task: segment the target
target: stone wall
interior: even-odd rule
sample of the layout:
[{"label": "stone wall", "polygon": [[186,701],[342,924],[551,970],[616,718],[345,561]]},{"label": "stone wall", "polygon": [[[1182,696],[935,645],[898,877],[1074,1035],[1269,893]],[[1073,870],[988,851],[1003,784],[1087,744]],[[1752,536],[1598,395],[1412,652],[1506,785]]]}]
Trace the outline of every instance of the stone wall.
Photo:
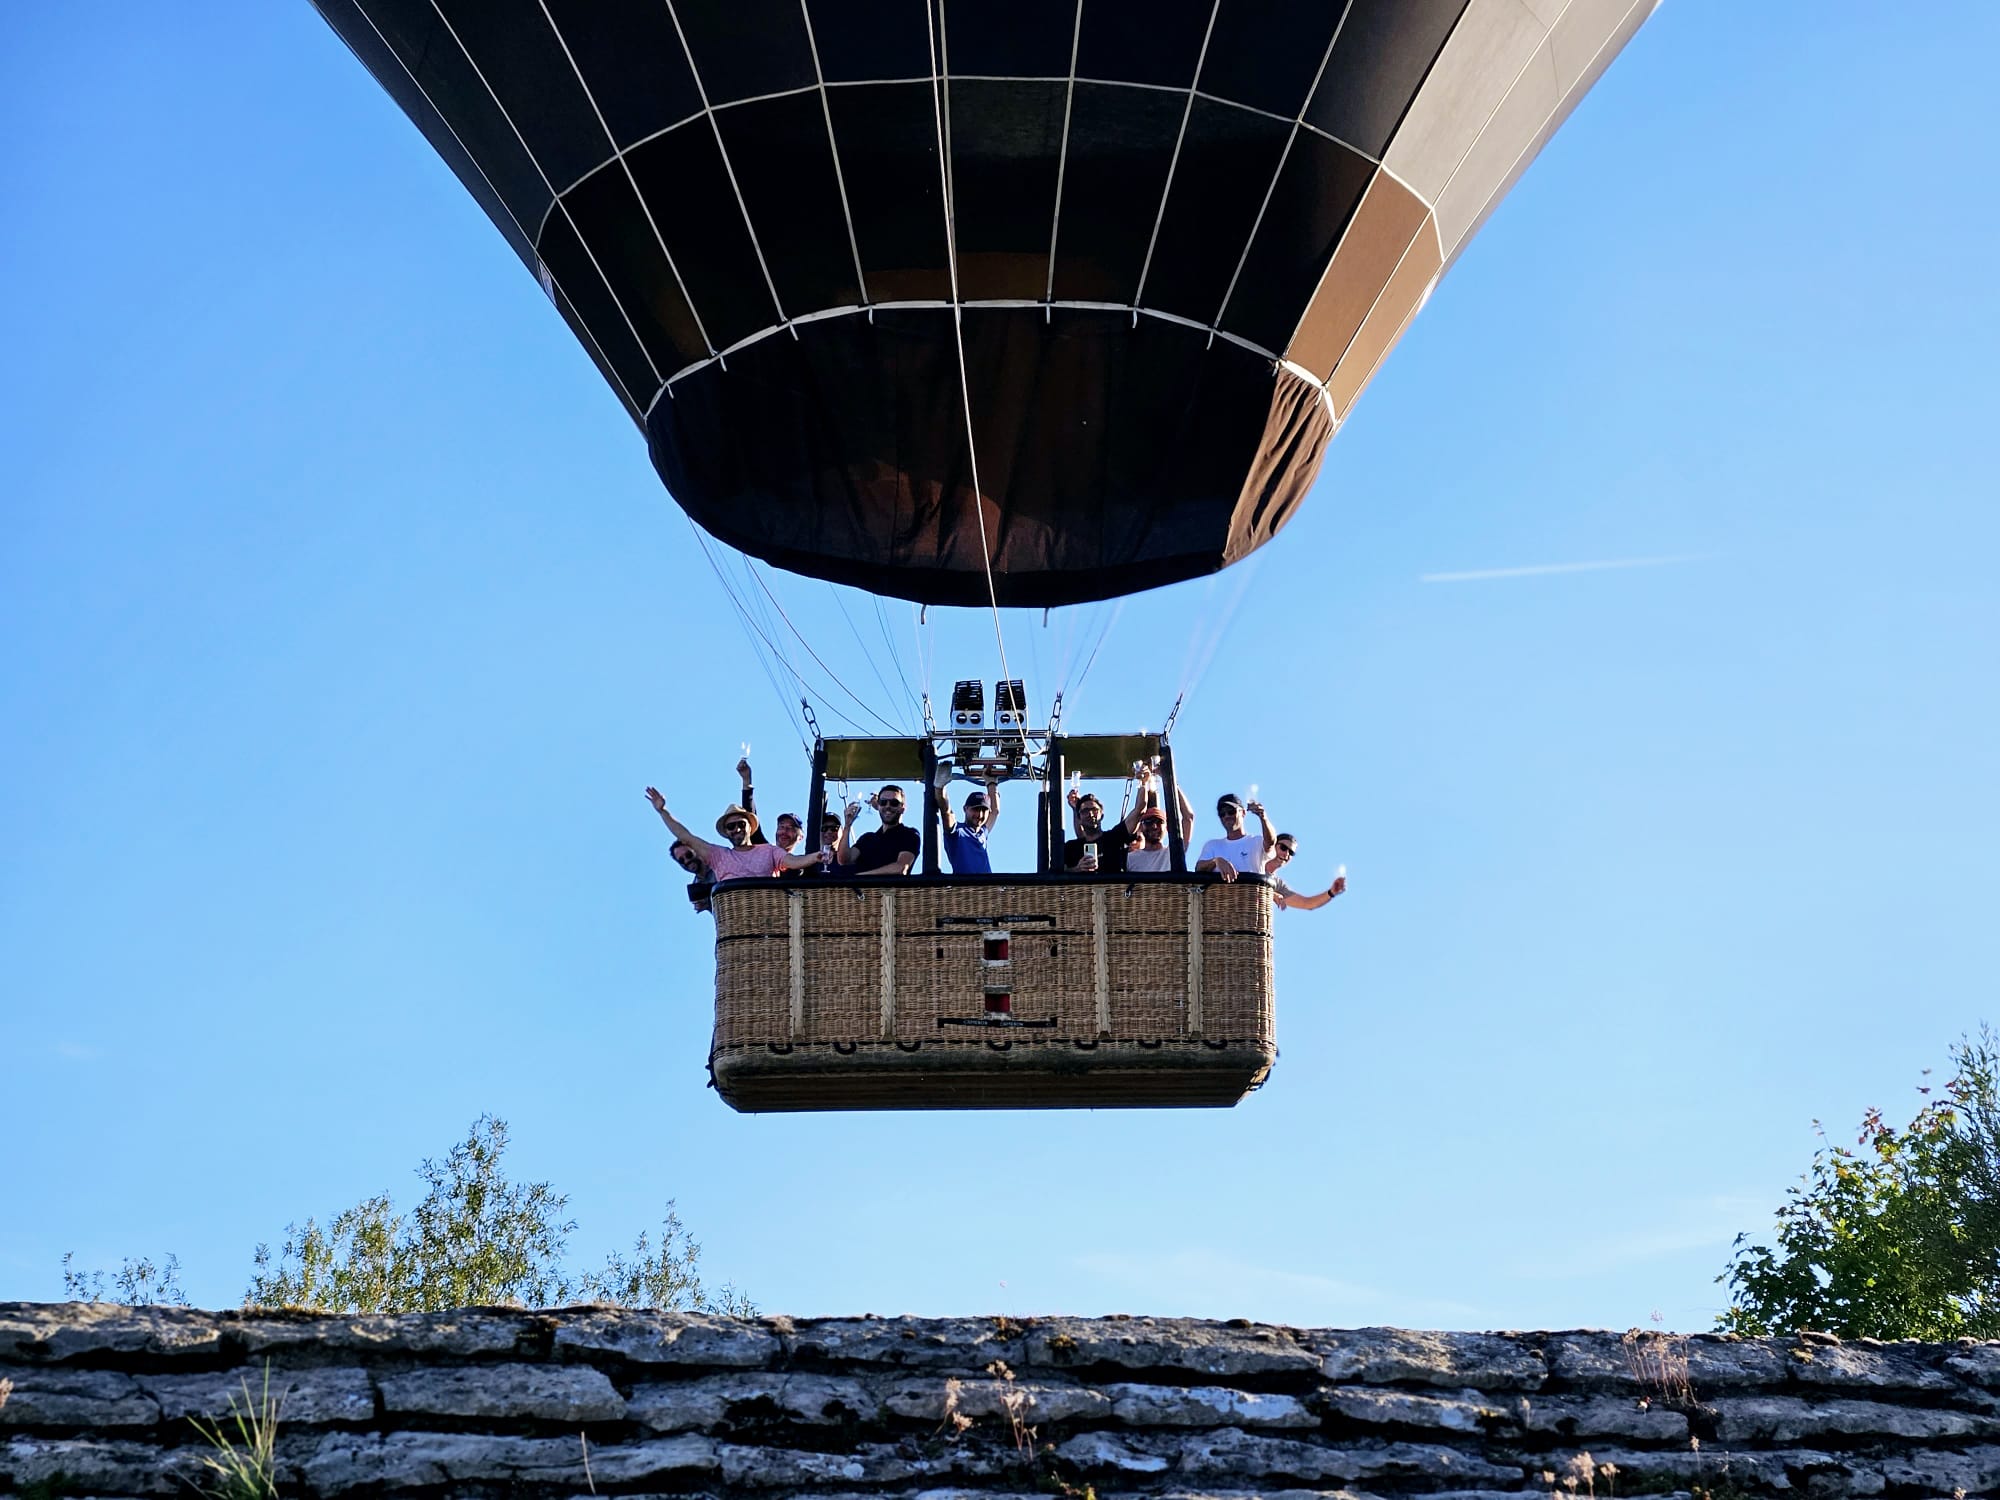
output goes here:
[{"label": "stone wall", "polygon": [[926,1497],[1014,1495],[1596,1497],[1669,1494],[1927,1497],[2000,1495],[2000,1344],[1923,1345],[1572,1333],[1457,1334],[1324,1330],[1150,1319],[727,1319],[589,1308],[542,1312],[490,1309],[401,1317],[335,1317],[0,1303],[0,1492],[107,1496],[190,1495],[209,1451],[189,1420],[226,1417],[232,1393],[283,1392],[277,1472],[283,1496],[719,1494]]}]

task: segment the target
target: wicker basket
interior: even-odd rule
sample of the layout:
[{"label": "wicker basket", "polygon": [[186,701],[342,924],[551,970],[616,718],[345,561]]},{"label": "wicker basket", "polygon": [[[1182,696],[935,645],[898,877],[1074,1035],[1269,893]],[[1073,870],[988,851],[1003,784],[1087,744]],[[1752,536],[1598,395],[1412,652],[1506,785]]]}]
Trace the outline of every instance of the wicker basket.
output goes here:
[{"label": "wicker basket", "polygon": [[[710,1073],[725,1102],[742,1111],[928,1108],[1229,1106],[1263,1081],[1275,1058],[1270,886],[1250,879],[1226,885],[1209,877],[1055,878],[999,876],[845,881],[749,881],[720,885],[712,896],[717,928],[716,1022]],[[1007,960],[988,962],[984,939],[1002,933],[1009,939]],[[1009,1009],[990,1009],[990,991],[1005,991]]]}]

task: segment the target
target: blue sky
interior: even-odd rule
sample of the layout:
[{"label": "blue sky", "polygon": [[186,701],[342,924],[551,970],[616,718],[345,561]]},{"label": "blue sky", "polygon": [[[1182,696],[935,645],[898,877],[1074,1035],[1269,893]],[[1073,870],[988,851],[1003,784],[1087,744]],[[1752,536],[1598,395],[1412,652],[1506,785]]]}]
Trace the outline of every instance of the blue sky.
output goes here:
[{"label": "blue sky", "polygon": [[[1998,787],[1992,351],[2000,341],[1991,7],[1941,4],[1913,27],[1870,5],[1669,3],[1639,35],[1441,287],[1342,432],[1304,511],[1251,568],[1127,601],[1068,711],[1072,727],[1158,727],[1207,631],[1228,624],[1175,736],[1196,803],[1256,783],[1317,880],[1348,864],[1351,895],[1280,923],[1280,1064],[1269,1087],[1232,1112],[738,1118],[704,1089],[712,929],[687,913],[641,787],[654,781],[688,814],[726,801],[745,740],[770,810],[805,800],[799,742],[640,439],[523,269],[419,137],[306,6],[76,4],[0,20],[4,300],[0,328],[0,1073],[12,1138],[0,1176],[0,1297],[55,1298],[65,1250],[87,1265],[177,1252],[195,1301],[238,1301],[256,1243],[385,1188],[410,1202],[419,1157],[442,1154],[486,1110],[512,1122],[514,1169],[570,1192],[583,1256],[625,1243],[673,1196],[717,1274],[779,1311],[1160,1313],[1465,1327],[1706,1326],[1733,1233],[1760,1229],[1812,1153],[1815,1117],[1844,1134],[1869,1104],[1906,1112],[1920,1073],[1995,1007]],[[791,616],[863,698],[906,717],[892,663],[863,652],[824,585],[768,574]],[[1110,611],[1007,617],[1008,656],[1039,703]],[[933,686],[998,672],[986,616],[935,610]],[[1639,559],[1655,565],[1426,582],[1447,575]],[[1025,797],[1002,820],[1016,859],[1029,845]]]}]

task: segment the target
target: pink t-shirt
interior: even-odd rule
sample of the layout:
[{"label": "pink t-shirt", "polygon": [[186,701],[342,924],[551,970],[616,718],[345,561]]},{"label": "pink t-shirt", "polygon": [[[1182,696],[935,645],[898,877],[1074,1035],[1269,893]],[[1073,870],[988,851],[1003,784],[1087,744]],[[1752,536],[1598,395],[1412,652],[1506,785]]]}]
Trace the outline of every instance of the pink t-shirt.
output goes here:
[{"label": "pink t-shirt", "polygon": [[711,847],[707,860],[714,877],[718,881],[739,878],[775,876],[783,867],[784,851],[775,843],[762,843],[738,849],[717,845]]}]

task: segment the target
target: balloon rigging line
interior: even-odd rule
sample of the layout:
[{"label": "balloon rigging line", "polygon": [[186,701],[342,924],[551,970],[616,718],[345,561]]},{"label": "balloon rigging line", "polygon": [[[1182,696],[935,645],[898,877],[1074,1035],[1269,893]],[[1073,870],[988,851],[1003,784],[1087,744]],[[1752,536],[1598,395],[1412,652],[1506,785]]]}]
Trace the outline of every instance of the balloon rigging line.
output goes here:
[{"label": "balloon rigging line", "polygon": [[807,0],[798,0],[813,63],[816,84],[827,134],[829,149],[856,273],[856,283],[865,302],[869,295],[847,190],[822,67]]},{"label": "balloon rigging line", "polygon": [[[710,102],[694,53],[688,43],[673,0],[667,0],[666,8],[682,47],[704,114],[708,119],[725,173],[735,199],[775,311],[782,325],[790,327],[791,320],[781,300],[768,266],[755,225],[743,196],[724,138]],[[796,329],[792,329],[792,338],[797,339]]]},{"label": "balloon rigging line", "polygon": [[665,377],[645,344],[610,279],[603,269],[590,245],[529,144],[441,7],[432,0],[432,9],[437,15],[517,141],[546,188],[561,209],[571,232],[598,273],[612,302],[647,363],[655,379],[664,383]]},{"label": "balloon rigging line", "polygon": [[803,724],[791,705],[789,697],[780,687],[772,672],[770,659],[758,649],[753,634],[761,635],[727,578],[709,546],[708,540],[691,518],[684,516],[717,580],[735,611],[753,655],[779,701],[801,744],[810,757],[811,748],[807,743]]},{"label": "balloon rigging line", "polygon": [[1053,300],[1057,247],[1077,73],[1077,62],[1082,21],[1083,0],[1077,0],[1066,90],[1061,145],[1057,154],[1057,175],[1052,216],[1047,279],[1045,284],[1044,315],[1046,325],[1053,315],[1048,305]]},{"label": "balloon rigging line", "polygon": [[1243,569],[1243,573],[1208,642],[1206,651],[1189,682],[1182,688],[1181,697],[1182,702],[1192,698],[1218,652],[1229,629],[1248,592],[1262,561],[1262,553],[1249,560]]},{"label": "balloon rigging line", "polygon": [[1196,661],[1213,620],[1212,607],[1217,586],[1217,578],[1212,573],[1204,582],[1199,606],[1190,612],[1190,628],[1178,680],[1177,693],[1185,693]]},{"label": "balloon rigging line", "polygon": [[[829,580],[825,586],[832,596],[858,647],[883,691],[886,699],[893,703],[896,699],[895,691],[890,686],[846,608],[839,590]],[[903,732],[901,725],[897,732]]]},{"label": "balloon rigging line", "polygon": [[[799,684],[803,699],[818,698],[822,707],[857,733],[866,734],[869,730],[840,709],[825,689],[810,682],[800,668],[796,654],[786,646],[783,635],[773,620],[771,611],[754,590],[757,580],[752,561],[742,553],[731,553],[732,558],[742,576],[751,612],[761,624],[759,635],[774,652],[783,666]],[[811,733],[817,735],[817,727],[808,726]]]},{"label": "balloon rigging line", "polygon": [[540,8],[576,78],[634,195],[638,200],[658,247],[695,322],[697,331],[710,354],[716,352],[656,220],[651,208],[586,79],[545,0],[541,0]]},{"label": "balloon rigging line", "polygon": [[1219,325],[1237,287],[1279,183],[1283,179],[1284,169],[1303,125],[1305,113],[1317,93],[1327,66],[1342,34],[1353,5],[1353,0],[1345,0],[1318,68],[1306,90],[1298,114],[1292,121],[1291,128],[1239,258],[1215,315],[1214,322]]},{"label": "balloon rigging line", "polygon": [[[985,517],[985,499],[978,472],[976,442],[963,335],[963,309],[960,303],[948,119],[948,42],[942,35],[945,31],[945,0],[938,0],[935,17],[926,1],[927,28],[932,72],[934,112],[938,142],[941,185],[953,312],[953,325],[975,514],[978,522],[982,559],[1003,681],[1013,681],[1007,658]],[[1025,714],[1016,714],[1024,755],[1029,747]],[[944,70],[940,70],[941,40]]]},{"label": "balloon rigging line", "polygon": [[782,604],[753,566],[750,570],[752,576],[776,610],[779,617],[811,658],[835,685],[866,714],[873,718],[893,735],[901,733],[897,727],[877,712],[849,688],[815,651],[811,643],[797,628],[790,619]]},{"label": "balloon rigging line", "polygon": [[1215,0],[1204,34],[1189,87],[1189,92],[1162,190],[1159,208],[1152,228],[1138,281],[1132,299],[1135,309],[1142,300],[1171,192],[1208,49],[1222,0]]},{"label": "balloon rigging line", "polygon": [[[467,146],[448,116],[435,102],[398,51],[388,43],[379,26],[365,8],[357,6],[356,10],[375,33],[385,52],[394,58],[413,88],[452,137],[465,161],[478,171],[495,203],[506,213],[523,243],[532,245],[535,241],[517,215],[498,192],[485,168]],[[578,318],[571,324],[582,332],[598,355],[597,364],[608,376],[636,421],[643,425],[643,408],[623,379],[614,369],[594,333]],[[545,266],[541,266],[539,281],[553,302],[558,296],[574,310],[574,304],[566,293],[560,293],[560,282]],[[338,33],[358,62],[368,66],[344,34]]]},{"label": "balloon rigging line", "polygon": [[1122,615],[1125,601],[1121,597],[1116,603],[1104,625],[1075,685],[1075,692],[1079,695],[1102,646]]},{"label": "balloon rigging line", "polygon": [[886,614],[881,597],[870,594],[869,598],[872,606],[879,632],[884,642],[886,654],[894,667],[911,707],[913,714],[917,715],[919,724],[921,711],[916,695],[903,668],[900,655],[893,644],[886,618]]}]

